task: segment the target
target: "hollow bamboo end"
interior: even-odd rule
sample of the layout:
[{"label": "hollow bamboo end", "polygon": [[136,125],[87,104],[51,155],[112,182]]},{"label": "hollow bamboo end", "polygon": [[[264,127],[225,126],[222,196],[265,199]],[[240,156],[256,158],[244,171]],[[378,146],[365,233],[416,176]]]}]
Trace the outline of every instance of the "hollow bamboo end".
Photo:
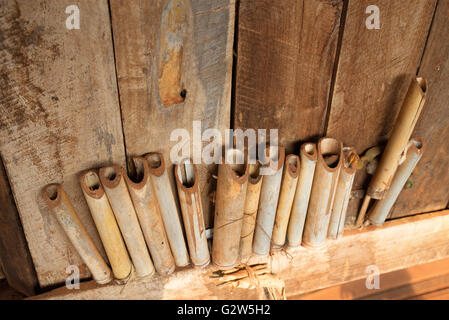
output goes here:
[{"label": "hollow bamboo end", "polygon": [[421,90],[422,95],[426,95],[427,91],[428,91],[428,87],[427,80],[425,78],[421,77],[417,77],[412,80]]},{"label": "hollow bamboo end", "polygon": [[294,178],[298,177],[300,166],[300,160],[299,156],[292,154],[291,154],[287,156],[285,162],[287,169],[286,173],[287,172],[292,178]]},{"label": "hollow bamboo end", "polygon": [[248,181],[249,183],[254,185],[258,183],[262,178],[264,176],[260,175],[260,171],[261,165],[259,161],[258,161],[254,164],[250,164],[249,167],[249,174]]},{"label": "hollow bamboo end", "polygon": [[49,184],[43,188],[42,193],[43,198],[46,202],[47,204],[50,208],[54,208],[59,205],[61,201],[61,197],[63,192],[64,192],[60,184]]},{"label": "hollow bamboo end", "polygon": [[81,187],[84,193],[93,198],[97,199],[101,198],[104,194],[104,190],[101,184],[101,182],[96,170],[89,170],[85,171],[81,174],[79,179]]},{"label": "hollow bamboo end", "polygon": [[141,189],[146,185],[148,178],[149,170],[147,161],[142,157],[134,157],[133,156],[132,161],[134,168],[134,174],[132,175],[124,173],[124,177],[129,187],[135,189]]},{"label": "hollow bamboo end", "polygon": [[164,158],[162,154],[157,152],[153,152],[145,155],[144,158],[147,162],[148,163],[149,171],[152,175],[159,176],[157,177],[162,176],[165,170],[165,163]]},{"label": "hollow bamboo end", "polygon": [[244,153],[240,150],[236,149],[230,149],[226,151],[226,155],[222,159],[222,166],[230,173],[230,177],[235,181],[240,184],[244,184],[248,180],[249,172],[249,166],[247,161],[246,161]]},{"label": "hollow bamboo end", "polygon": [[317,161],[317,148],[315,143],[312,143],[308,142],[301,145],[300,154],[312,161]]},{"label": "hollow bamboo end", "polygon": [[354,174],[357,169],[357,164],[360,160],[360,159],[356,151],[353,147],[344,147],[343,150],[343,167],[345,171],[349,174]]},{"label": "hollow bamboo end", "polygon": [[264,156],[268,159],[267,163],[262,166],[262,167],[267,168],[269,168],[275,172],[278,171],[283,168],[285,160],[285,148],[281,146],[268,146],[265,148],[265,152]]},{"label": "hollow bamboo end", "polygon": [[198,170],[196,165],[189,159],[184,159],[178,164],[174,165],[174,173],[177,186],[186,192],[195,193],[198,188]]},{"label": "hollow bamboo end", "polygon": [[122,168],[117,165],[112,165],[110,166],[104,167],[99,170],[99,177],[102,184],[104,186],[108,188],[113,188],[117,186],[120,182],[122,174]]},{"label": "hollow bamboo end", "polygon": [[337,171],[342,164],[342,143],[336,139],[327,137],[324,137],[319,140],[317,149],[318,151],[318,160],[322,165],[325,170],[332,172]]},{"label": "hollow bamboo end", "polygon": [[415,153],[417,154],[421,154],[424,152],[425,146],[426,145],[423,139],[419,138],[414,138],[410,140],[410,146]]}]

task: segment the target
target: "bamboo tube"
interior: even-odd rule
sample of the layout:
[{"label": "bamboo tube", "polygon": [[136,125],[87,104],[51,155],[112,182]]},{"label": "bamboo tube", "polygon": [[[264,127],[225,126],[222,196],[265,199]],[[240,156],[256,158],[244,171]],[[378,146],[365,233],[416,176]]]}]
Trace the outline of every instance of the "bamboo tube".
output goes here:
[{"label": "bamboo tube", "polygon": [[190,256],[192,263],[195,267],[203,267],[209,264],[210,260],[209,250],[206,235],[201,198],[201,193],[199,185],[199,179],[197,167],[188,160],[174,166],[175,176],[184,224]]},{"label": "bamboo tube", "polygon": [[162,219],[158,202],[151,182],[149,178],[149,170],[147,161],[141,157],[134,157],[133,161],[136,173],[136,176],[132,179],[127,175],[124,176],[142,231],[151,255],[156,271],[161,275],[168,275],[174,272],[175,268],[175,262],[169,244],[167,236]]},{"label": "bamboo tube", "polygon": [[400,159],[409,140],[419,117],[426,99],[428,89],[426,80],[421,77],[417,77],[412,80],[394,127],[375,173],[371,180],[364,200],[355,225],[359,226],[364,222],[365,214],[370,202],[371,198],[376,199],[383,199],[390,186],[393,178],[399,164]]},{"label": "bamboo tube", "polygon": [[112,208],[135,268],[137,276],[141,278],[153,275],[154,271],[154,267],[147,249],[142,231],[125,182],[122,177],[125,170],[116,165],[113,165],[99,169],[99,177]]},{"label": "bamboo tube", "polygon": [[313,143],[305,143],[301,146],[300,153],[300,167],[298,181],[292,208],[290,220],[288,226],[287,238],[289,247],[296,247],[301,245],[303,235],[303,231],[309,202],[312,185],[317,159],[317,154],[316,145]]},{"label": "bamboo tube", "polygon": [[384,198],[375,202],[369,214],[369,220],[372,225],[382,225],[387,217],[390,211],[407,181],[422,156],[424,148],[424,142],[420,139],[412,139],[410,142],[405,161],[400,165],[394,177],[388,192]]},{"label": "bamboo tube", "polygon": [[46,186],[43,190],[42,196],[64,230],[76,250],[89,269],[96,282],[100,284],[104,284],[111,281],[111,271],[103,259],[101,255],[95,246],[80,220],[67,195],[60,184],[51,184]]},{"label": "bamboo tube", "polygon": [[272,236],[272,247],[275,249],[279,249],[283,247],[285,243],[288,224],[297,185],[300,166],[300,158],[296,155],[291,154],[286,157],[285,164],[285,169],[283,175],[279,200]]},{"label": "bamboo tube", "polygon": [[258,162],[255,164],[249,164],[249,174],[246,195],[243,213],[244,213],[243,220],[240,242],[240,259],[246,259],[250,257],[252,253],[252,246],[257,213],[260,196],[260,193],[263,180],[263,176],[260,173],[260,163]]},{"label": "bamboo tube", "polygon": [[324,137],[319,140],[318,145],[318,158],[313,181],[309,205],[305,224],[303,240],[303,245],[311,247],[321,247],[324,243],[326,238],[329,225],[330,216],[341,166],[342,166],[342,143],[335,139]]},{"label": "bamboo tube", "polygon": [[266,147],[266,153],[269,152],[269,163],[264,167],[271,169],[273,174],[269,175],[265,175],[262,185],[256,222],[255,232],[253,246],[253,252],[259,255],[265,255],[269,254],[274,223],[279,196],[282,176],[285,157],[285,148],[281,147]]},{"label": "bamboo tube", "polygon": [[[214,264],[221,268],[230,268],[237,264],[239,257],[239,253],[240,239],[243,221],[243,212],[246,194],[249,170],[248,164],[233,164],[223,163],[218,165],[218,177],[216,193],[213,242],[212,247],[212,259]],[[238,150],[233,149],[226,151],[230,154],[239,152]]]},{"label": "bamboo tube", "polygon": [[132,264],[130,260],[118,226],[111,207],[100,181],[97,172],[93,170],[87,170],[80,177],[80,185],[94,221],[113,271],[114,275],[116,279],[125,281],[130,277],[132,270]]},{"label": "bamboo tube", "polygon": [[359,158],[354,148],[350,147],[344,147],[343,152],[342,167],[341,167],[335,195],[334,203],[333,203],[331,215],[328,232],[328,238],[332,239],[336,239],[341,237],[343,233],[345,220],[353,183],[356,171],[356,166]]},{"label": "bamboo tube", "polygon": [[165,166],[163,155],[159,153],[150,153],[143,157],[147,160],[149,167],[150,177],[160,207],[162,217],[176,266],[181,267],[189,265],[189,257],[184,237],[180,216],[174,195]]}]

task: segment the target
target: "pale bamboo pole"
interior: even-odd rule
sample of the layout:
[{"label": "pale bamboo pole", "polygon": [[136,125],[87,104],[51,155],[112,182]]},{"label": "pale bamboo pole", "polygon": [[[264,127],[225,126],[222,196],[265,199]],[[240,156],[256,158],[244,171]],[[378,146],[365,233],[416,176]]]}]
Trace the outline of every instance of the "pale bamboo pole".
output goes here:
[{"label": "pale bamboo pole", "polygon": [[168,275],[174,272],[175,268],[175,262],[170,247],[160,211],[159,205],[149,176],[149,170],[147,161],[141,157],[134,157],[133,161],[136,173],[135,177],[131,179],[128,175],[124,175],[125,179],[139,222],[153,261],[156,271],[161,275]]},{"label": "pale bamboo pole", "polygon": [[326,238],[329,225],[330,216],[335,194],[337,183],[342,162],[342,144],[337,140],[332,138],[324,137],[319,140],[318,145],[318,159],[315,171],[308,210],[305,225],[303,239],[303,245],[310,247],[320,247],[324,245]]},{"label": "pale bamboo pole", "polygon": [[307,213],[312,185],[317,159],[317,154],[316,145],[313,143],[305,143],[301,146],[300,153],[300,167],[298,181],[292,208],[290,220],[288,226],[287,238],[289,247],[294,247],[300,246],[302,242],[303,232],[305,222]]},{"label": "pale bamboo pole", "polygon": [[426,80],[421,77],[417,77],[412,80],[394,127],[375,173],[371,180],[364,200],[356,222],[356,226],[360,226],[364,223],[365,214],[371,199],[383,199],[390,186],[393,178],[399,164],[400,159],[410,138],[425,103],[428,89]]},{"label": "pale bamboo pole", "polygon": [[244,212],[242,229],[241,233],[240,244],[240,259],[246,259],[250,257],[252,253],[252,246],[257,213],[260,196],[260,193],[263,180],[263,176],[260,173],[260,164],[257,160],[256,164],[249,164],[249,174],[244,208],[243,212]]},{"label": "pale bamboo pole", "polygon": [[328,232],[328,238],[333,239],[339,239],[343,234],[346,215],[356,171],[356,166],[359,158],[354,148],[350,147],[343,147],[343,153],[342,166],[341,168],[336,190],[335,197],[332,209]]},{"label": "pale bamboo pole", "polygon": [[174,194],[165,165],[163,155],[159,153],[150,153],[144,156],[148,163],[149,167],[150,177],[160,208],[163,221],[170,245],[175,261],[176,266],[181,267],[189,265],[189,256],[185,242],[181,220]]},{"label": "pale bamboo pole", "polygon": [[141,278],[153,275],[155,270],[148,251],[143,234],[124,179],[122,175],[126,175],[123,168],[113,165],[99,169],[99,177],[112,208],[122,234],[136,271],[137,276]]},{"label": "pale bamboo pole", "polygon": [[256,223],[253,245],[253,253],[260,255],[267,255],[270,251],[272,232],[278,203],[284,164],[285,156],[285,147],[270,147],[272,146],[266,148],[266,154],[269,154],[269,163],[262,168],[271,170],[271,175],[265,175],[262,184]]},{"label": "pale bamboo pole", "polygon": [[111,207],[100,181],[98,174],[95,170],[89,170],[82,173],[80,177],[80,185],[97,229],[109,260],[115,279],[125,281],[131,276],[132,270],[132,264],[130,260],[118,226]]},{"label": "pale bamboo pole", "polygon": [[92,274],[95,281],[100,284],[104,284],[111,281],[111,271],[104,260],[85,229],[70,201],[70,200],[60,184],[50,184],[45,187],[42,194],[43,198],[65,232],[74,247]]},{"label": "pale bamboo pole", "polygon": [[385,221],[390,211],[411,174],[422,156],[424,149],[424,142],[420,139],[412,139],[410,142],[405,161],[399,166],[391,184],[391,186],[388,192],[384,198],[375,202],[369,214],[369,220],[372,225],[382,225]]},{"label": "pale bamboo pole", "polygon": [[195,267],[203,267],[209,264],[210,258],[202,207],[198,171],[196,165],[192,164],[190,160],[187,160],[182,163],[175,165],[174,170],[178,193],[189,250],[190,256],[192,263]]},{"label": "pale bamboo pole", "polygon": [[[247,163],[241,164],[232,164],[226,163],[223,158],[223,163],[219,164],[218,169],[218,177],[216,193],[212,254],[213,263],[220,268],[230,268],[237,264],[239,260],[240,244],[240,239],[243,222],[243,212],[246,195],[249,171],[249,167]],[[230,149],[228,154],[240,152],[235,149]]]},{"label": "pale bamboo pole", "polygon": [[300,158],[296,155],[291,154],[286,157],[284,170],[279,199],[273,231],[272,238],[272,245],[273,249],[279,249],[283,247],[285,243],[288,224],[295,194],[296,191],[300,166]]}]

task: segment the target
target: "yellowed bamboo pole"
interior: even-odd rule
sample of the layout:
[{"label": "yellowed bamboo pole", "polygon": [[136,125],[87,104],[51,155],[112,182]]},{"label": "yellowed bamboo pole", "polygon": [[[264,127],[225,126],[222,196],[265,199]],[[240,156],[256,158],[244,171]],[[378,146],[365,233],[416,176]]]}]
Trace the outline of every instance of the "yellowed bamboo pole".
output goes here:
[{"label": "yellowed bamboo pole", "polygon": [[175,268],[175,262],[170,247],[160,211],[159,205],[151,182],[149,178],[149,170],[147,161],[141,157],[134,157],[133,161],[136,173],[135,177],[131,179],[128,175],[124,175],[127,186],[144,236],[152,258],[156,271],[161,275],[168,275],[174,272]]},{"label": "yellowed bamboo pole", "polygon": [[298,181],[292,208],[290,220],[288,226],[287,238],[289,247],[296,247],[301,245],[303,235],[303,231],[307,213],[312,185],[317,159],[317,154],[316,145],[313,143],[305,143],[301,146],[300,153],[300,167]]},{"label": "yellowed bamboo pole", "polygon": [[[213,237],[212,254],[213,263],[220,268],[230,268],[237,264],[239,259],[239,251],[240,239],[243,221],[243,212],[246,195],[249,171],[249,167],[247,163],[243,164],[229,164],[224,162],[218,165],[218,177],[216,194]],[[237,153],[239,150],[231,149],[228,153]]]},{"label": "yellowed bamboo pole", "polygon": [[144,156],[148,163],[149,167],[150,177],[160,207],[162,217],[176,266],[181,267],[189,265],[189,256],[184,237],[182,225],[180,218],[180,214],[177,207],[173,189],[172,188],[165,165],[163,155],[159,153],[150,153]]},{"label": "yellowed bamboo pole", "polygon": [[104,284],[111,281],[111,271],[103,259],[97,248],[96,248],[87,232],[81,222],[67,195],[60,184],[49,184],[43,190],[42,195],[48,206],[57,219],[63,229],[76,250],[89,269],[96,282],[100,284]]},{"label": "yellowed bamboo pole", "polygon": [[244,208],[243,212],[244,212],[242,228],[240,242],[240,259],[246,259],[250,257],[252,253],[252,246],[257,213],[260,196],[260,192],[263,180],[263,176],[260,173],[260,163],[258,162],[255,164],[249,164],[249,174]]},{"label": "yellowed bamboo pole", "polygon": [[303,245],[310,247],[320,247],[324,245],[326,238],[329,225],[330,216],[335,194],[337,183],[342,162],[342,144],[337,140],[332,138],[324,137],[319,140],[318,145],[318,159],[315,171],[308,210],[305,225],[303,240]]},{"label": "yellowed bamboo pole", "polygon": [[256,223],[253,245],[253,253],[260,255],[265,255],[269,254],[274,223],[279,197],[281,183],[285,157],[285,148],[281,147],[267,147],[266,154],[269,154],[269,163],[263,167],[272,170],[272,175],[265,175],[262,184]]},{"label": "yellowed bamboo pole", "polygon": [[148,277],[154,274],[154,267],[145,243],[144,237],[124,179],[122,175],[126,175],[123,169],[116,165],[104,167],[99,170],[99,177],[110,203],[119,226],[132,260],[138,277]]},{"label": "yellowed bamboo pole", "polygon": [[343,152],[342,165],[338,181],[333,205],[331,215],[328,232],[328,238],[333,239],[337,239],[341,237],[343,233],[345,220],[353,183],[356,171],[356,165],[359,159],[359,158],[354,148],[350,147],[344,147]]},{"label": "yellowed bamboo pole", "polygon": [[272,245],[273,249],[279,249],[283,247],[285,243],[288,224],[295,194],[296,191],[300,166],[300,158],[296,155],[291,154],[286,157],[285,163],[285,167],[282,180],[278,206],[272,236]]},{"label": "yellowed bamboo pole", "polygon": [[210,260],[209,250],[206,235],[201,198],[201,193],[199,185],[199,179],[197,167],[189,160],[175,166],[174,171],[184,224],[190,256],[192,263],[195,267],[203,267],[209,264]]},{"label": "yellowed bamboo pole", "polygon": [[426,80],[421,77],[417,77],[412,80],[394,127],[375,173],[371,180],[361,209],[356,222],[356,226],[360,226],[364,223],[365,214],[371,199],[383,199],[390,186],[393,178],[399,164],[400,159],[410,138],[425,102],[428,89]]},{"label": "yellowed bamboo pole", "polygon": [[375,202],[369,214],[369,220],[372,225],[382,225],[385,221],[390,211],[411,174],[422,156],[424,148],[424,142],[420,139],[412,139],[410,142],[405,161],[399,166],[391,184],[391,186],[388,192],[384,198]]},{"label": "yellowed bamboo pole", "polygon": [[116,279],[126,281],[131,275],[132,269],[132,265],[130,260],[118,226],[111,207],[100,181],[96,170],[89,170],[82,173],[80,177],[80,185],[94,221],[113,271],[114,275]]}]

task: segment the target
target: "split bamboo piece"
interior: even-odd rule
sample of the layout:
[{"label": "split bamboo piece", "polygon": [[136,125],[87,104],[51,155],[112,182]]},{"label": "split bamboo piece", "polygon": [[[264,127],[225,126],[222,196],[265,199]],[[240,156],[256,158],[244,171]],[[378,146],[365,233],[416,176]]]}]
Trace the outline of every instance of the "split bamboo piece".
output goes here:
[{"label": "split bamboo piece", "polygon": [[132,264],[130,260],[118,226],[108,199],[100,182],[99,176],[95,170],[89,170],[82,173],[80,177],[80,185],[94,221],[109,260],[115,279],[125,281],[131,276],[132,270]]},{"label": "split bamboo piece", "polygon": [[333,203],[331,215],[328,232],[328,238],[333,239],[337,239],[341,237],[343,233],[346,214],[349,202],[356,170],[357,162],[360,160],[354,148],[350,147],[344,147],[343,152],[342,167],[341,167],[335,195],[334,203]]},{"label": "split bamboo piece", "polygon": [[147,161],[141,157],[135,157],[133,160],[136,176],[132,179],[127,175],[124,176],[141,228],[152,258],[156,271],[161,275],[168,275],[174,272],[175,268],[175,262],[170,247],[160,211],[159,205],[149,176],[149,169]]},{"label": "split bamboo piece", "polygon": [[95,281],[100,284],[104,284],[111,281],[111,271],[103,259],[101,255],[95,246],[80,220],[67,195],[60,184],[50,184],[45,187],[42,194],[44,199],[66,234],[80,256],[89,269]]},{"label": "split bamboo piece", "polygon": [[263,176],[260,173],[260,164],[257,160],[257,164],[249,164],[249,173],[244,210],[243,222],[240,241],[240,259],[246,259],[250,257],[252,253],[252,246],[257,213],[260,196],[260,193],[263,180]]},{"label": "split bamboo piece", "polygon": [[99,170],[99,177],[110,203],[119,226],[129,252],[136,271],[137,276],[141,278],[150,276],[154,274],[154,267],[147,249],[142,231],[125,182],[123,175],[127,175],[122,168],[116,165],[104,167]]},{"label": "split bamboo piece", "polygon": [[299,170],[300,170],[300,158],[296,155],[291,154],[286,157],[284,170],[278,206],[273,230],[272,241],[272,245],[273,249],[279,249],[283,247],[285,243],[288,224],[296,190],[297,186]]},{"label": "split bamboo piece", "polygon": [[332,138],[324,137],[319,140],[318,145],[318,158],[313,181],[309,205],[305,224],[303,240],[303,245],[311,247],[320,247],[324,245],[326,238],[337,184],[342,163],[342,144],[337,140]]},{"label": "split bamboo piece", "polygon": [[316,145],[313,143],[305,143],[301,146],[300,153],[300,167],[298,181],[292,208],[291,215],[288,227],[287,238],[289,247],[296,247],[301,245],[303,235],[303,231],[307,213],[312,185],[317,159],[317,154]]},{"label": "split bamboo piece", "polygon": [[[237,264],[239,259],[241,233],[243,222],[243,213],[246,195],[246,191],[248,182],[249,168],[248,164],[226,163],[223,158],[223,163],[219,164],[218,169],[218,179],[217,183],[215,207],[213,240],[212,249],[212,259],[214,264],[221,268],[230,268]],[[233,154],[237,155],[241,151],[234,149],[229,149],[226,154]]]},{"label": "split bamboo piece", "polygon": [[425,79],[421,77],[417,77],[412,80],[394,127],[375,173],[371,180],[364,200],[356,222],[356,226],[360,226],[364,223],[365,214],[370,202],[371,198],[376,199],[383,199],[390,186],[393,178],[399,164],[400,159],[410,138],[421,112],[426,99],[427,91],[427,83]]},{"label": "split bamboo piece", "polygon": [[278,202],[285,158],[285,147],[278,147],[270,146],[266,148],[265,154],[269,156],[269,163],[262,167],[271,171],[272,171],[270,175],[265,175],[263,180],[256,222],[253,246],[253,252],[259,255],[265,255],[269,254],[273,229]]},{"label": "split bamboo piece", "polygon": [[163,155],[159,153],[150,153],[144,156],[148,163],[149,167],[150,177],[160,207],[162,217],[170,245],[175,261],[176,266],[181,267],[189,265],[189,257],[184,237],[180,216],[173,191],[165,166]]},{"label": "split bamboo piece", "polygon": [[372,225],[382,225],[387,217],[390,211],[407,181],[422,156],[424,148],[424,142],[420,139],[412,139],[409,144],[405,160],[399,167],[394,177],[388,192],[384,198],[375,202],[369,214],[369,220]]},{"label": "split bamboo piece", "polygon": [[190,256],[192,263],[195,267],[203,267],[209,264],[210,260],[209,250],[206,235],[201,198],[201,192],[199,186],[199,177],[197,167],[191,161],[186,159],[185,161],[179,164],[175,165],[174,170],[178,193],[184,224]]}]

